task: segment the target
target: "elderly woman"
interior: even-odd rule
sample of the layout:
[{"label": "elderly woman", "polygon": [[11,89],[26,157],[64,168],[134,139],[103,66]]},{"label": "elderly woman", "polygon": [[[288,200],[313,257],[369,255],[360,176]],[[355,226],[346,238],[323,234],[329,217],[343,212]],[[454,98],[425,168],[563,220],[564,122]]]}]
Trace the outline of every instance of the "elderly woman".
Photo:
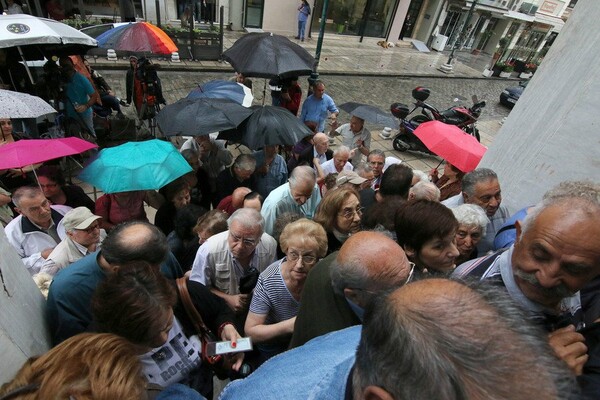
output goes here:
[{"label": "elderly woman", "polygon": [[328,191],[326,196],[322,200],[317,209],[314,217],[314,221],[322,225],[327,233],[328,243],[328,254],[338,250],[349,236],[359,231],[361,227],[362,209],[359,199],[359,194],[352,188],[343,187]]},{"label": "elderly woman", "polygon": [[481,239],[486,233],[486,228],[489,220],[484,210],[479,206],[472,204],[464,204],[452,209],[452,211],[459,224],[456,234],[456,245],[460,254],[455,261],[457,266],[478,256],[477,245]]},{"label": "elderly woman", "polygon": [[287,349],[299,308],[301,295],[307,275],[317,262],[321,258],[327,253],[327,238],[324,229],[319,224],[304,218],[286,225],[279,238],[281,247],[286,256],[271,265],[261,273],[254,291],[247,319],[245,325],[245,333],[252,338],[253,343],[257,344],[263,361]]},{"label": "elderly woman", "polygon": [[[200,341],[191,337],[198,334],[179,297],[174,281],[169,281],[151,266],[144,262],[133,262],[122,266],[97,287],[92,303],[92,311],[99,330],[124,337],[137,347],[144,374],[149,382],[165,387],[175,383],[185,384],[197,390],[207,397],[212,398],[212,379],[204,380],[199,378],[206,369],[200,369],[202,362],[200,355],[201,347]],[[233,323],[235,317],[225,302],[200,283],[187,280],[186,285],[193,304],[208,328],[221,340],[234,342],[240,337]],[[242,363],[244,354],[238,353],[228,357],[231,361],[232,368],[237,371]]]},{"label": "elderly woman", "polygon": [[440,201],[443,201],[450,197],[457,195],[462,192],[462,178],[464,177],[465,173],[461,171],[447,161],[445,163],[444,171],[441,177],[439,175],[437,169],[433,169],[430,174],[431,180],[440,190]]},{"label": "elderly woman", "polygon": [[189,204],[190,204],[190,187],[187,180],[183,177],[181,177],[166,185],[161,191],[165,195],[166,200],[156,212],[154,223],[165,235],[169,235],[174,228],[174,221],[177,214],[177,211]]},{"label": "elderly woman", "polygon": [[95,209],[94,201],[86,194],[82,188],[76,185],[67,185],[62,171],[58,165],[45,165],[36,170],[39,184],[46,198],[54,205],[65,205],[74,208],[82,206],[87,208],[93,213]]},{"label": "elderly woman", "polygon": [[451,210],[438,202],[427,200],[410,201],[398,210],[395,219],[395,226],[398,243],[404,250],[409,260],[415,264],[415,277],[423,277],[429,275],[445,276],[450,274],[456,266],[456,260],[459,255],[455,240],[458,223]]}]

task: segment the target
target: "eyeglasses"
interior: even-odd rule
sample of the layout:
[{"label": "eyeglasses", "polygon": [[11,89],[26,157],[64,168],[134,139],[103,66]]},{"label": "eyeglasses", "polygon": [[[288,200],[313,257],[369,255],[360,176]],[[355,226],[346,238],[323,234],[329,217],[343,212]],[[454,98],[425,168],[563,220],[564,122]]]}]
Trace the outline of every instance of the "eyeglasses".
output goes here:
[{"label": "eyeglasses", "polygon": [[404,284],[406,284],[410,283],[414,275],[415,265],[415,263],[409,261],[409,266],[410,264],[411,268],[409,272],[408,276]]},{"label": "eyeglasses", "polygon": [[289,261],[296,262],[300,259],[301,259],[301,263],[309,265],[316,263],[318,259],[315,256],[311,255],[303,255],[296,253],[298,252],[290,251],[291,252],[287,253],[287,258]]},{"label": "eyeglasses", "polygon": [[339,215],[348,220],[353,219],[355,213],[360,217],[362,214],[364,209],[363,207],[359,207],[355,209],[344,209]]},{"label": "eyeglasses", "polygon": [[232,232],[230,231],[229,230],[229,234],[233,240],[234,243],[242,243],[242,245],[252,247],[257,245],[257,239],[251,239],[245,238],[238,236]]},{"label": "eyeglasses", "polygon": [[82,231],[88,234],[93,233],[96,229],[100,229],[100,227],[98,223],[92,225],[87,228],[83,229],[77,229],[75,230]]}]

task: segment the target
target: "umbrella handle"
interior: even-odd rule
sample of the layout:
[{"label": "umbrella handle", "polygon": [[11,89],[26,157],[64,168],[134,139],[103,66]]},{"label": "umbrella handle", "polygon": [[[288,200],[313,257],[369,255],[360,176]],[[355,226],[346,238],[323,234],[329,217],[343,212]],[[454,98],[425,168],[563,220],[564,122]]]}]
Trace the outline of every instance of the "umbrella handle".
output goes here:
[{"label": "umbrella handle", "polygon": [[436,170],[440,167],[445,160],[443,159],[442,159],[439,164],[435,167]]}]

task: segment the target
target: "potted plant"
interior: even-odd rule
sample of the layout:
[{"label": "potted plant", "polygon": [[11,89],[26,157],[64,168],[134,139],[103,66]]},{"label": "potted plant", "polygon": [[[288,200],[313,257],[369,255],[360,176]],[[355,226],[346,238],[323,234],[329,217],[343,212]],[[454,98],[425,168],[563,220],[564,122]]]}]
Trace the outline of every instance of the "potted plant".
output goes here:
[{"label": "potted plant", "polygon": [[506,63],[502,68],[502,72],[500,73],[500,77],[509,78],[514,70],[514,66],[510,64]]}]

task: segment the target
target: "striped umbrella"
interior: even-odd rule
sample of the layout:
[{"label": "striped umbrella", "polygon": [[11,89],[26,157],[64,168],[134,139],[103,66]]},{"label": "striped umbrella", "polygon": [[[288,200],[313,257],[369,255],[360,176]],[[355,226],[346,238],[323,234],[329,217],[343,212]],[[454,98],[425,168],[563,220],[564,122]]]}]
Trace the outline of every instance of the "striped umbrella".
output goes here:
[{"label": "striped umbrella", "polygon": [[147,22],[137,22],[116,27],[105,32],[97,37],[98,47],[108,49],[143,53],[168,54],[178,51],[177,47],[170,37],[163,31],[159,28]]}]

